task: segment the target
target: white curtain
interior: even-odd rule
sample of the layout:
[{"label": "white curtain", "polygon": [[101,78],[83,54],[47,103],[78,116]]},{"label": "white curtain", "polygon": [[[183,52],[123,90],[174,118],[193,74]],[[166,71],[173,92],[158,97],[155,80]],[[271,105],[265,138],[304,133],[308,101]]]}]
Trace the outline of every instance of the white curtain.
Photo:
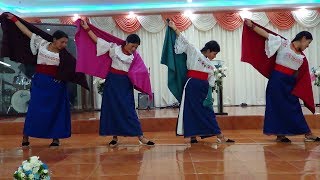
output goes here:
[{"label": "white curtain", "polygon": [[[195,46],[202,48],[207,41],[215,40],[221,45],[221,50],[216,59],[225,61],[225,64],[228,68],[227,76],[224,81],[224,105],[238,105],[242,103],[246,103],[250,105],[265,105],[265,91],[267,80],[248,64],[240,62],[241,50],[241,43],[242,27],[234,31],[227,31],[223,29],[218,25],[214,25],[211,29],[204,31],[198,29],[192,24],[184,33]],[[155,97],[155,107],[164,107],[172,104],[176,101],[168,89],[167,84],[167,68],[163,65],[160,64],[161,55],[166,27],[164,27],[160,32],[152,33],[142,28],[137,33],[141,39],[141,45],[138,49],[144,60],[147,67],[150,67],[152,86]],[[306,28],[297,23],[289,30],[279,30],[269,23],[267,23],[266,27],[292,40],[296,34],[303,30],[307,30],[312,33],[314,39],[310,46],[305,52],[310,64],[310,68],[316,66],[320,65],[318,57],[320,57],[320,44],[319,40],[320,36],[320,29],[319,25],[311,28]],[[125,39],[128,35],[116,26],[110,33],[120,38]],[[319,93],[318,88],[314,87],[314,96],[317,104],[319,101]],[[100,109],[101,96],[96,93],[96,107]]]}]

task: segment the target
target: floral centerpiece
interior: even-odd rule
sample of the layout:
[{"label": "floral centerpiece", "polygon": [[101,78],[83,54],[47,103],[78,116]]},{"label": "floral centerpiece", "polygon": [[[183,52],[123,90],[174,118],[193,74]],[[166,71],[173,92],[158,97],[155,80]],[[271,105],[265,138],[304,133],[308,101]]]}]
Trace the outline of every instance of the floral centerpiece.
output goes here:
[{"label": "floral centerpiece", "polygon": [[38,156],[32,156],[27,160],[23,161],[21,166],[18,169],[18,170],[14,172],[13,176],[15,180],[50,180],[48,166],[41,161],[40,161]]},{"label": "floral centerpiece", "polygon": [[215,85],[214,89],[217,90],[219,86],[220,87],[222,86],[223,78],[227,77],[226,76],[227,67],[220,65],[215,65],[216,68],[214,70],[214,75],[216,80],[215,81]]},{"label": "floral centerpiece", "polygon": [[312,74],[311,75],[311,80],[314,81],[314,85],[318,86],[319,88],[320,84],[320,72],[319,67],[313,67],[311,70]]},{"label": "floral centerpiece", "polygon": [[105,82],[105,79],[99,78],[98,77],[94,79],[93,84],[97,84],[97,87],[98,93],[102,95],[103,93],[104,86]]}]

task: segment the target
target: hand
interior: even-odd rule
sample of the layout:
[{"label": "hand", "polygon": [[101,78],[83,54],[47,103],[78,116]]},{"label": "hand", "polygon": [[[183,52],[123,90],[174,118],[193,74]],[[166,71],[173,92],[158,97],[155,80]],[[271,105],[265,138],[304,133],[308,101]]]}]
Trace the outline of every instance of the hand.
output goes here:
[{"label": "hand", "polygon": [[168,26],[172,28],[173,30],[177,30],[177,28],[174,22],[170,20],[168,23]]},{"label": "hand", "polygon": [[13,14],[9,13],[4,13],[7,15],[7,19],[11,20],[14,16],[15,17]]},{"label": "hand", "polygon": [[253,27],[253,23],[252,20],[248,19],[245,19],[244,23],[249,27],[252,28]]},{"label": "hand", "polygon": [[89,27],[86,21],[82,20],[81,21],[81,25],[84,29],[88,29]]}]

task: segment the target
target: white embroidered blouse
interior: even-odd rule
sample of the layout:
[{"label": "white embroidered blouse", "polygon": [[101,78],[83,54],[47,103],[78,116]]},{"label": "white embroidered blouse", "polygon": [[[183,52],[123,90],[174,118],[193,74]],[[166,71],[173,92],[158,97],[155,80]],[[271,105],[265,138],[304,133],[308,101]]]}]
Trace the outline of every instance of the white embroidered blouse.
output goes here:
[{"label": "white embroidered blouse", "polygon": [[52,52],[48,50],[48,46],[51,42],[46,41],[46,40],[39,36],[33,33],[30,42],[30,46],[31,50],[34,55],[38,54],[37,59],[37,64],[50,65],[52,65],[59,66],[60,62],[59,53]]},{"label": "white embroidered blouse", "polygon": [[111,67],[113,67],[115,69],[123,71],[128,72],[134,57],[133,55],[127,55],[123,53],[122,48],[121,46],[114,43],[111,43],[104,40],[100,38],[98,38],[97,41],[97,56],[103,55],[109,51],[109,56],[110,56],[112,60],[112,64]]},{"label": "white embroidered blouse", "polygon": [[276,60],[276,64],[278,64],[289,68],[294,70],[298,70],[301,65],[302,65],[304,56],[300,54],[296,54],[290,47],[291,42],[288,40],[284,39],[279,36],[274,36],[276,35],[269,34],[268,38],[265,42],[265,50],[266,54],[269,58],[275,54],[277,52]]},{"label": "white embroidered blouse", "polygon": [[215,67],[209,59],[202,54],[200,50],[193,45],[187,40],[183,34],[180,34],[177,38],[175,42],[175,53],[178,54],[186,53],[187,55],[187,69],[189,70],[193,70],[208,73],[209,75],[208,80],[210,87],[214,87],[215,82],[214,71]]}]

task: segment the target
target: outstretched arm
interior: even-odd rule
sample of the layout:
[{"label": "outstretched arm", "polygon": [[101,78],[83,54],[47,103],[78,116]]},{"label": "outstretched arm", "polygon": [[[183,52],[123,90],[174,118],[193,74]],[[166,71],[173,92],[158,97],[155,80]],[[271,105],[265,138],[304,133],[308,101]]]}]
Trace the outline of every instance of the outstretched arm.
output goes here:
[{"label": "outstretched arm", "polygon": [[179,30],[176,26],[174,22],[170,20],[168,23],[168,26],[174,30],[177,36],[181,35],[180,34],[180,31]]},{"label": "outstretched arm", "polygon": [[97,41],[98,37],[93,33],[95,32],[92,32],[86,21],[81,20],[81,25],[84,29],[85,30],[89,33],[88,34],[92,40],[96,43],[97,43]]},{"label": "outstretched arm", "polygon": [[5,13],[7,14],[7,19],[8,19],[14,22],[16,25],[21,31],[21,32],[30,38],[31,38],[32,34],[32,32],[24,25],[17,19],[18,18],[13,15],[14,14],[9,13]]},{"label": "outstretched arm", "polygon": [[244,23],[254,31],[261,36],[267,39],[268,39],[269,33],[263,29],[253,24],[251,20],[249,19],[245,19]]}]

